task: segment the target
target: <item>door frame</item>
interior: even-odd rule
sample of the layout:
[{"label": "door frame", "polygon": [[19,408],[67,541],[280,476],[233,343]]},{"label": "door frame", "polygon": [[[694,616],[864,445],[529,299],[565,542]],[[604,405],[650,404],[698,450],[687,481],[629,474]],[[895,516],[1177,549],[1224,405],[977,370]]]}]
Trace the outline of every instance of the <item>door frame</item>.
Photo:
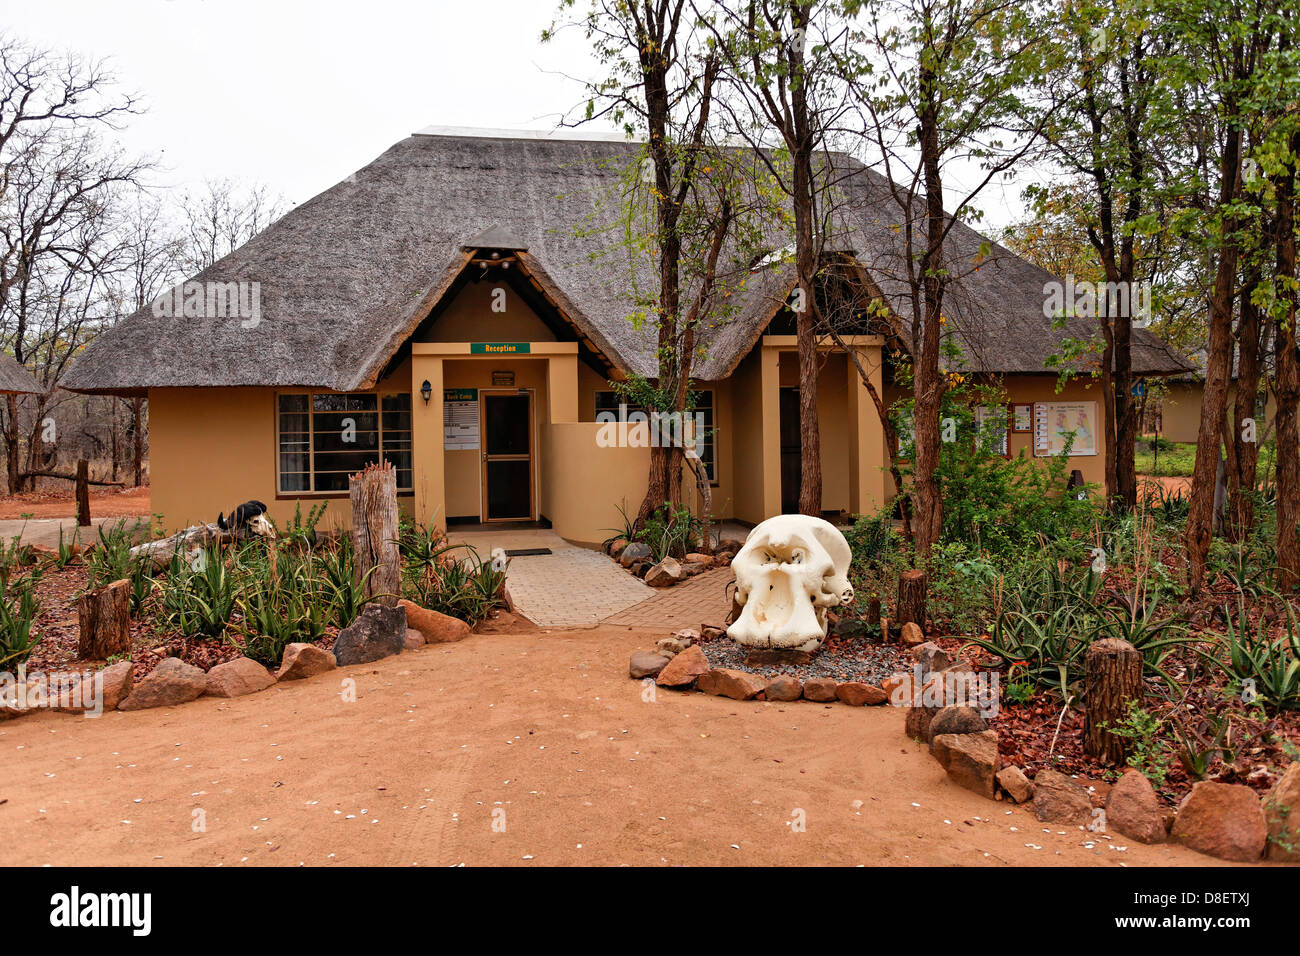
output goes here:
[{"label": "door frame", "polygon": [[[535,408],[536,398],[533,388],[479,388],[480,438],[480,522],[485,523],[495,523],[519,521],[535,521],[537,517],[536,471],[537,457],[537,442]],[[527,456],[529,481],[529,514],[525,516],[491,518],[488,514],[488,445],[486,405],[488,396],[525,396],[528,400],[528,423],[529,451]],[[502,460],[524,460],[524,456],[493,456]]]}]

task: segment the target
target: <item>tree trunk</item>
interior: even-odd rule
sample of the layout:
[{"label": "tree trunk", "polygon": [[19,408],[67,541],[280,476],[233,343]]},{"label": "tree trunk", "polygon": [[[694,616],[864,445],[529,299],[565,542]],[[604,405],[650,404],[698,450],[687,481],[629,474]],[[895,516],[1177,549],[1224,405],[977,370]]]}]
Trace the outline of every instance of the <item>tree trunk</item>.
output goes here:
[{"label": "tree trunk", "polygon": [[120,580],[81,595],[78,608],[78,656],[83,659],[105,659],[130,652],[130,581]]},{"label": "tree trunk", "polygon": [[89,486],[88,461],[82,458],[77,464],[75,484],[76,513],[78,526],[87,527],[91,525],[91,519],[89,499]]},{"label": "tree trunk", "polygon": [[144,440],[143,438],[144,420],[143,412],[144,398],[137,397],[132,399],[133,445],[133,464],[134,486],[139,488],[143,483]]},{"label": "tree trunk", "polygon": [[1237,335],[1238,364],[1236,390],[1228,438],[1225,443],[1228,450],[1230,507],[1228,529],[1231,540],[1243,541],[1255,524],[1255,493],[1257,485],[1258,438],[1262,423],[1255,422],[1256,434],[1247,442],[1245,432],[1247,419],[1254,420],[1260,377],[1260,323],[1258,307],[1250,301],[1258,282],[1258,270],[1256,266],[1239,294],[1240,312]]},{"label": "tree trunk", "polygon": [[22,474],[19,444],[20,428],[18,413],[18,395],[6,395],[6,413],[4,429],[8,494],[14,494],[22,490]]},{"label": "tree trunk", "polygon": [[1218,260],[1210,306],[1207,365],[1186,531],[1190,590],[1197,594],[1203,584],[1206,561],[1212,537],[1216,470],[1220,459],[1220,443],[1232,357],[1232,320],[1235,280],[1237,271],[1236,218],[1226,211],[1237,195],[1240,170],[1241,133],[1237,131],[1228,136],[1221,165],[1222,184],[1219,205],[1223,219],[1220,229],[1222,245],[1217,254]]},{"label": "tree trunk", "polygon": [[[1278,184],[1277,257],[1279,283],[1285,303],[1285,314],[1277,318],[1275,339],[1275,394],[1277,402],[1277,484],[1276,488],[1277,556],[1280,590],[1287,592],[1300,581],[1300,543],[1297,539],[1297,521],[1300,517],[1300,435],[1297,422],[1297,401],[1300,397],[1300,369],[1297,365],[1297,295],[1293,286],[1297,273],[1297,255],[1295,233],[1295,191],[1296,169],[1292,164]],[[1292,138],[1292,157],[1300,150],[1300,133]]]},{"label": "tree trunk", "polygon": [[1143,656],[1129,642],[1114,638],[1105,638],[1092,643],[1085,655],[1085,677],[1086,711],[1084,742],[1086,753],[1111,765],[1124,764],[1130,741],[1112,732],[1127,716],[1130,702],[1142,699]]},{"label": "tree trunk", "polygon": [[898,586],[898,599],[895,611],[895,623],[900,627],[907,623],[914,623],[924,631],[926,626],[926,618],[928,583],[928,575],[923,569],[905,570],[900,576]]},{"label": "tree trunk", "polygon": [[385,461],[378,465],[368,465],[365,470],[349,477],[349,495],[352,512],[353,534],[357,577],[359,582],[368,571],[374,570],[365,581],[364,590],[367,597],[377,597],[380,604],[395,605],[401,594],[400,565],[398,545],[399,523],[395,473],[390,462]]}]

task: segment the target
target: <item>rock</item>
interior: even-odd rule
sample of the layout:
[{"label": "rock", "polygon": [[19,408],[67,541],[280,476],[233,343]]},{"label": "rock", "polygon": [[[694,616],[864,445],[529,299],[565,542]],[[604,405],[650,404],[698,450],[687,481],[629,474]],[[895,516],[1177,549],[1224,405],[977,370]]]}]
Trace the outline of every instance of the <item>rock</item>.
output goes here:
[{"label": "rock", "polygon": [[[403,599],[397,605],[405,611],[405,625],[419,631],[423,636],[426,644],[457,642],[466,638],[473,632],[470,626],[464,621],[439,612],[427,609]],[[344,663],[340,657],[339,664]]]},{"label": "rock", "polygon": [[672,687],[689,687],[701,676],[710,670],[710,666],[700,646],[692,645],[673,658],[657,675],[656,681],[659,686]]},{"label": "rock", "polygon": [[803,684],[799,679],[786,675],[780,675],[769,680],[765,687],[765,699],[769,701],[778,701],[785,702],[798,700],[803,695]]},{"label": "rock", "polygon": [[277,674],[277,680],[282,681],[307,678],[334,669],[338,666],[335,656],[329,651],[308,643],[292,643],[286,646],[282,658],[281,666]]},{"label": "rock", "polygon": [[978,733],[934,735],[931,751],[953,781],[961,786],[992,799],[995,793],[996,774],[1000,765],[997,734],[991,730]]},{"label": "rock", "polygon": [[720,540],[718,545],[715,549],[715,554],[718,552],[728,552],[733,555],[739,552],[743,547],[743,542],[733,538],[729,538]]},{"label": "rock", "polygon": [[60,696],[60,703],[55,709],[60,712],[69,713],[97,712],[104,712],[117,709],[120,703],[129,696],[133,688],[133,663],[128,660],[123,660],[95,672],[91,679],[90,695],[82,696],[81,688],[74,692],[72,688]]},{"label": "rock", "polygon": [[806,699],[817,702],[830,702],[836,700],[837,683],[834,679],[821,677],[813,677],[803,682],[803,694]]},{"label": "rock", "polygon": [[633,564],[630,570],[638,578],[644,579],[652,566],[650,562],[646,561],[638,561]]},{"label": "rock", "polygon": [[1075,826],[1089,824],[1094,820],[1092,804],[1087,790],[1075,780],[1057,771],[1046,769],[1039,771],[1034,779],[1033,810],[1039,821]]},{"label": "rock", "polygon": [[670,658],[675,656],[683,651],[692,644],[690,641],[684,641],[674,635],[669,637],[659,638],[656,642],[656,647],[657,653],[666,657]]},{"label": "rock", "polygon": [[1009,766],[999,770],[996,775],[996,781],[1015,803],[1022,804],[1030,800],[1034,792],[1034,785],[1019,767]]},{"label": "rock", "polygon": [[912,621],[902,625],[901,634],[902,642],[906,645],[913,647],[918,646],[926,642],[925,634],[920,627]]},{"label": "rock", "polygon": [[1202,781],[1197,783],[1179,805],[1171,835],[1173,840],[1199,852],[1222,859],[1243,862],[1256,861],[1264,854],[1268,832],[1264,811],[1254,791],[1246,785]]},{"label": "rock", "polygon": [[702,639],[709,641],[718,640],[726,636],[726,631],[725,626],[704,624],[700,628]]},{"label": "rock", "polygon": [[1270,790],[1262,802],[1268,830],[1268,842],[1267,857],[1271,860],[1285,862],[1300,862],[1300,762],[1293,762],[1281,778]]},{"label": "rock", "polygon": [[207,683],[207,675],[199,668],[188,664],[178,658],[168,657],[161,661],[145,678],[135,685],[130,695],[118,704],[118,709],[128,711],[180,704],[193,700],[203,694]]},{"label": "rock", "polygon": [[810,652],[795,649],[775,648],[751,648],[747,651],[745,661],[748,666],[796,666],[808,663],[811,659]]},{"label": "rock", "polygon": [[967,734],[983,732],[988,729],[987,722],[975,709],[968,706],[949,705],[941,708],[935,714],[929,726],[930,738],[943,734]]},{"label": "rock", "polygon": [[1112,784],[1106,781],[1098,779],[1086,779],[1082,781],[1089,794],[1091,803],[1094,808],[1104,808],[1112,788]]},{"label": "rock", "polygon": [[208,671],[205,694],[209,696],[232,698],[258,692],[276,684],[276,678],[271,675],[264,666],[246,657],[240,657],[215,666]]},{"label": "rock", "polygon": [[928,674],[934,671],[942,671],[950,667],[956,662],[937,644],[931,641],[926,641],[912,648],[910,652],[915,656],[922,669],[922,674]]},{"label": "rock", "polygon": [[682,580],[685,576],[680,563],[671,557],[665,557],[662,561],[652,566],[647,572],[644,579],[647,585],[659,588],[672,586]]},{"label": "rock", "polygon": [[912,705],[915,687],[913,675],[908,673],[896,673],[883,680],[880,686],[889,696],[890,702],[895,706],[907,706]]},{"label": "rock", "polygon": [[613,559],[617,561],[628,544],[625,538],[620,537],[610,541],[607,552]]},{"label": "rock", "polygon": [[685,628],[676,632],[673,636],[682,641],[688,645],[700,642],[701,635],[699,630],[691,628]]},{"label": "rock", "polygon": [[405,632],[403,651],[419,650],[425,646],[425,640],[423,634],[419,631],[413,628],[408,627]]},{"label": "rock", "polygon": [[713,557],[702,553],[694,552],[686,554],[683,559],[683,563],[703,565],[706,568],[713,564]]},{"label": "rock", "polygon": [[736,700],[750,700],[765,690],[766,682],[763,677],[744,671],[722,668],[710,670],[698,678],[696,688],[704,693]]},{"label": "rock", "polygon": [[333,647],[334,656],[340,666],[370,663],[401,652],[404,648],[407,623],[405,606],[390,607],[375,603],[365,605],[361,614],[349,625],[340,631]]},{"label": "rock", "polygon": [[884,704],[889,697],[884,690],[879,687],[862,682],[852,681],[838,684],[836,688],[836,697],[841,701],[852,706],[862,706],[867,705],[874,706]]},{"label": "rock", "polygon": [[1166,836],[1163,812],[1155,792],[1147,777],[1136,769],[1129,767],[1115,785],[1111,787],[1104,804],[1107,829],[1146,844],[1162,843]]},{"label": "rock", "polygon": [[846,636],[855,637],[868,633],[869,625],[860,619],[852,618],[841,618],[834,623],[830,630],[837,636]]},{"label": "rock", "polygon": [[643,542],[632,542],[625,547],[620,554],[618,560],[622,567],[629,568],[636,562],[649,560],[652,556],[650,547]]},{"label": "rock", "polygon": [[905,725],[905,732],[908,737],[929,744],[932,738],[930,728],[934,717],[941,708],[921,706],[911,706],[906,708]]},{"label": "rock", "polygon": [[633,679],[640,679],[648,677],[656,677],[670,661],[671,657],[647,651],[639,651],[632,654],[629,663],[629,676]]}]

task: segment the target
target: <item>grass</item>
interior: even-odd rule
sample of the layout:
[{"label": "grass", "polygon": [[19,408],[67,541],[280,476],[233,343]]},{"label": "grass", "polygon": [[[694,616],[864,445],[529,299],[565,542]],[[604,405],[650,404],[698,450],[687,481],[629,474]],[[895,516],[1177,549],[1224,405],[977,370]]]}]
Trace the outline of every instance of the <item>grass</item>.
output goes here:
[{"label": "grass", "polygon": [[1192,475],[1195,459],[1196,443],[1177,443],[1159,438],[1159,455],[1153,453],[1153,438],[1145,435],[1138,440],[1135,458],[1136,470],[1138,474],[1161,476],[1187,477]]}]

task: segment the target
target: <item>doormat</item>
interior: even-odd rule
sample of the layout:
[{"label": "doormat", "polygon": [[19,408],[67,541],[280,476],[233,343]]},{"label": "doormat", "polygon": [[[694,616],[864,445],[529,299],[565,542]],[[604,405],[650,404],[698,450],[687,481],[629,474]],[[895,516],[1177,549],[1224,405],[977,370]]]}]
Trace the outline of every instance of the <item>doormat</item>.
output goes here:
[{"label": "doormat", "polygon": [[548,548],[537,548],[535,549],[524,549],[506,550],[507,557],[535,556],[550,555],[554,552]]}]

